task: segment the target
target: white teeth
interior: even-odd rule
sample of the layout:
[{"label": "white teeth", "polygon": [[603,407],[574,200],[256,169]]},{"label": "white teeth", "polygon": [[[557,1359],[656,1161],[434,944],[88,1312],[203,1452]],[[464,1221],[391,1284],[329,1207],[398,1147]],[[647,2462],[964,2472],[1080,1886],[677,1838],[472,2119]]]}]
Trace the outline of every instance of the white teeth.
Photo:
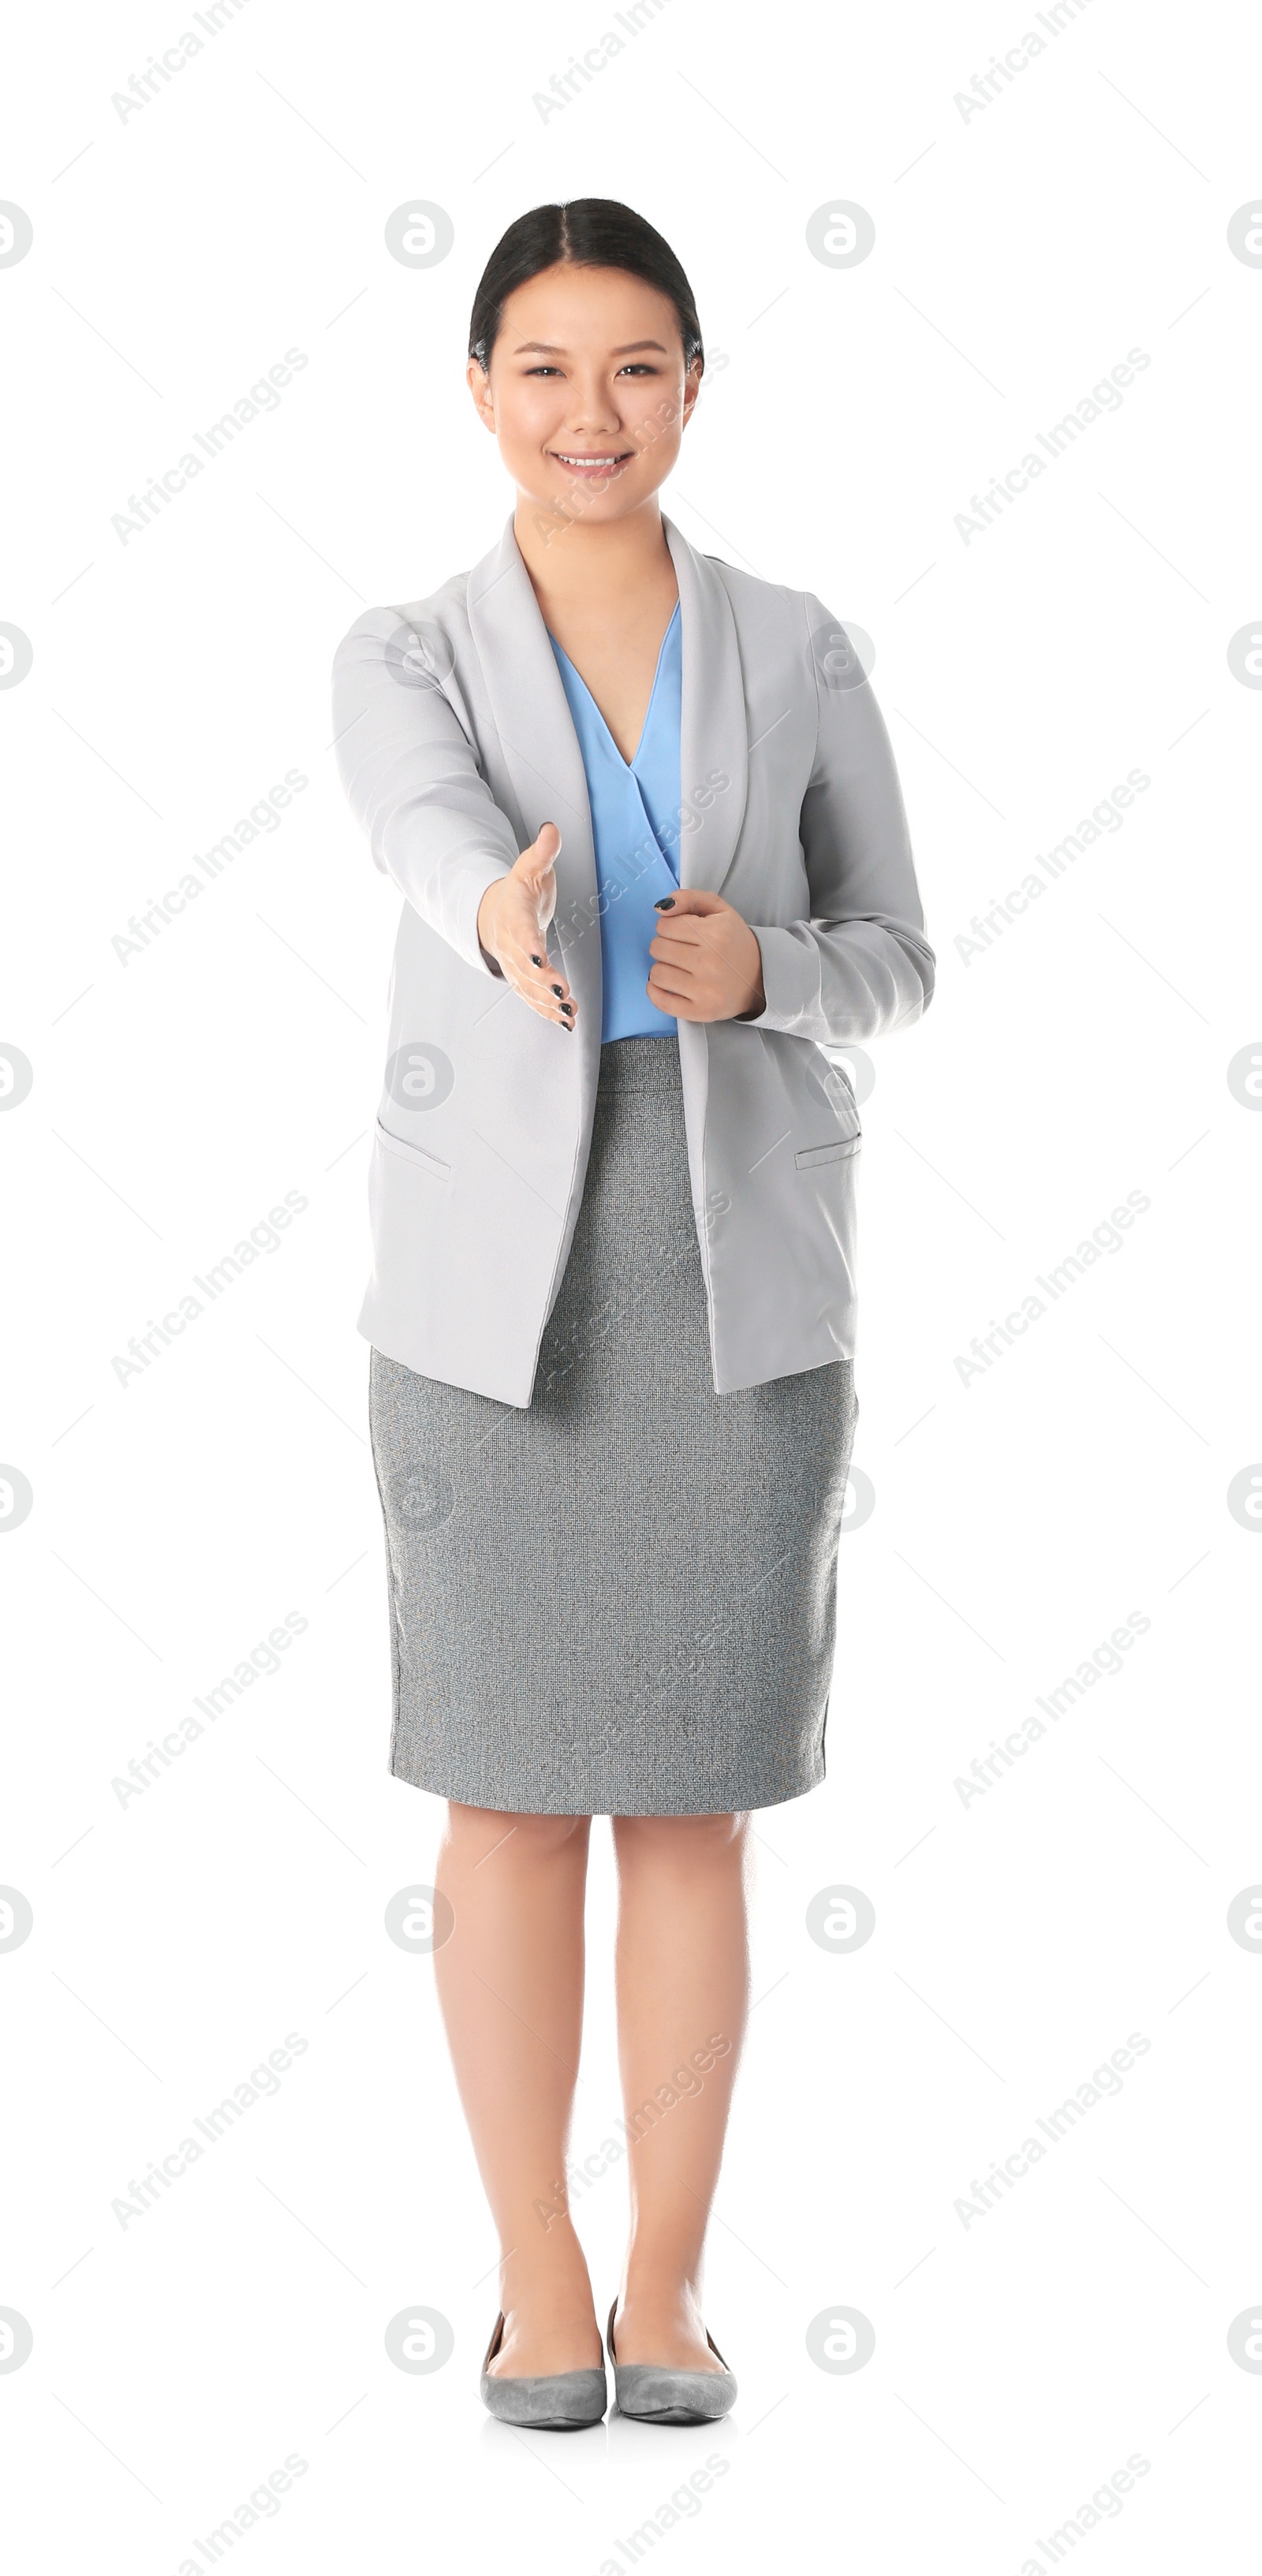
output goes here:
[{"label": "white teeth", "polygon": [[615,456],[589,457],[570,457],[556,452],[559,461],[572,465],[612,466],[620,460]]}]

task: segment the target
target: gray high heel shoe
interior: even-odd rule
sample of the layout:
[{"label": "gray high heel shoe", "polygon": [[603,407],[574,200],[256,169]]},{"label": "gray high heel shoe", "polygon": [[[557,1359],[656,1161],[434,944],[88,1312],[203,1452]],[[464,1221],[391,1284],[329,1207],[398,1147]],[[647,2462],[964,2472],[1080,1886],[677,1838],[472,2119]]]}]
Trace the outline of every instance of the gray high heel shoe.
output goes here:
[{"label": "gray high heel shoe", "polygon": [[618,2364],[613,2333],[617,2299],[610,2308],[607,2332],[607,2348],[614,2367],[616,2402],[621,2414],[643,2422],[667,2425],[698,2425],[718,2420],[729,2412],[737,2396],[737,2381],[707,2330],[707,2343],[724,2368],[715,2373],[650,2364]]},{"label": "gray high heel shoe", "polygon": [[480,2388],[481,2400],[493,2416],[510,2425],[561,2431],[584,2429],[603,2420],[608,2396],[604,2365],[600,2365],[551,2375],[512,2377],[491,2374],[489,2366],[501,2348],[505,2319],[501,2311],[489,2344],[482,2369]]}]

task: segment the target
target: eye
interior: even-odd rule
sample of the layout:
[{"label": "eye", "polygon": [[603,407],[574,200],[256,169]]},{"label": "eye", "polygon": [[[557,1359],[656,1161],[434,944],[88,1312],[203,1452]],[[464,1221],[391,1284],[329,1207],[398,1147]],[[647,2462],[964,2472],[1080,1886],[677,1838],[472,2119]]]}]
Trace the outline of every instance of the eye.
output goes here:
[{"label": "eye", "polygon": [[650,362],[629,362],[618,373],[636,374],[641,373],[656,374],[659,370]]}]

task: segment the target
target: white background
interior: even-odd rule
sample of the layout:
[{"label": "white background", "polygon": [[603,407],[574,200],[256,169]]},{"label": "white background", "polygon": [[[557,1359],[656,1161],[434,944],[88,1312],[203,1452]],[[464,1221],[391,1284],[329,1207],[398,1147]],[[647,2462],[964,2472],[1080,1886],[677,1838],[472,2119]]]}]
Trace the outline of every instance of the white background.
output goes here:
[{"label": "white background", "polygon": [[[195,19],[165,5],[25,15],[9,33],[2,195],[30,213],[33,248],[1,276],[9,523],[1,616],[32,639],[31,674],[0,700],[11,820],[2,1027],[35,1081],[0,1127],[9,1211],[7,1379],[0,1447],[35,1497],[2,1546],[11,1657],[0,1874],[34,1909],[31,1937],[0,1957],[8,2149],[0,2302],[30,2321],[31,2358],[0,2380],[11,2564],[172,2576],[290,2453],[307,2464],[277,2513],[221,2549],[254,2570],[752,2568],[785,2558],[1015,2576],[1133,2453],[1149,2464],[1120,2509],[1059,2549],[1114,2571],[1241,2563],[1262,2382],[1229,2356],[1228,2327],[1262,2295],[1257,2216],[1257,1958],[1228,1934],[1227,1907],[1261,1867],[1250,1610],[1259,1554],[1226,1489],[1262,1452],[1255,1356],[1257,1116],[1228,1088],[1227,1065],[1262,1044],[1247,791],[1262,698],[1229,670],[1228,641],[1256,617],[1257,270],[1231,254],[1226,226],[1260,179],[1248,16],[1094,0],[977,114],[955,97],[1038,22],[1019,6],[751,13],[673,0],[569,103],[544,118],[534,96],[616,22],[599,1],[438,15],[384,0],[343,12],[254,0],[126,122],[110,98]],[[876,1506],[844,1539],[827,1787],[759,1819],[754,2018],[712,2237],[706,2312],[742,2390],[718,2434],[611,2425],[567,2443],[490,2424],[476,2400],[496,2253],[450,2079],[428,1966],[386,1937],[387,1901],[432,1875],[440,1802],[389,1778],[384,1551],[366,1431],[366,1167],[398,900],[352,828],[330,753],[330,657],[362,603],[417,598],[494,544],[513,497],[462,383],[472,290],[500,230],[537,201],[621,196],[666,233],[690,274],[714,363],[665,505],[694,545],[820,597],[873,637],[941,980],[925,1024],[872,1051],[862,1182],[858,1469]],[[279,2089],[125,2229],[110,2204],[292,2031],[308,2042]],[[292,767],[309,781],[280,824],[126,965],[111,941]],[[292,346],[309,360],[269,413],[125,545],[110,522]],[[574,2146],[596,2147],[614,2120],[608,1826],[595,1827],[588,2029]],[[126,1806],[110,1785],[290,1611],[310,1623],[281,1663]],[[123,1384],[111,1362],[290,1190],[309,1207],[183,1337]],[[954,2205],[1133,2032],[1150,2042],[1122,2087],[971,2225]],[[998,521],[966,543],[953,521],[1134,347],[1148,369]],[[956,938],[1136,767],[1152,784],[1029,913],[966,963]],[[1134,1611],[1152,1623],[1130,1654],[977,1799],[952,1785]],[[1123,1240],[967,1384],[955,1361],[1133,1191],[1152,1202]],[[623,2185],[611,2174],[575,2197],[602,2313],[618,2282]],[[411,190],[451,212],[455,249],[428,271],[392,259],[383,227]],[[833,191],[871,211],[874,252],[842,272],[810,255],[805,226]],[[418,2377],[387,2358],[386,2324],[416,2302],[451,2320],[453,2359]],[[809,1899],[839,1882],[869,1895],[877,1929],[851,1956],[807,1934]],[[875,2355],[853,2375],[817,2367],[805,2331],[841,2304],[871,2319]],[[709,2453],[725,2464],[697,2512],[658,2513]]]}]

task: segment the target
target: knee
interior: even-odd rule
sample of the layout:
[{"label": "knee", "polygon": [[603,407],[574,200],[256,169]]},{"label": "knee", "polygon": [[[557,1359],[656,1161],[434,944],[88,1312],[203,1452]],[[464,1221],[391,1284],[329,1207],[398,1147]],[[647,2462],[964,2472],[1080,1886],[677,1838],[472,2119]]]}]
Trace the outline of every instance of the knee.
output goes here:
[{"label": "knee", "polygon": [[470,1806],[456,1801],[449,1801],[447,1838],[460,1863],[474,1866],[494,1854],[510,1865],[532,1865],[558,1856],[579,1841],[585,1842],[590,1824],[590,1817],[512,1814]]},{"label": "knee", "polygon": [[742,1853],[748,1837],[750,1817],[748,1813],[651,1817],[618,1817],[613,1820],[614,1840],[623,1864],[674,1867],[684,1870],[729,1862]]}]

